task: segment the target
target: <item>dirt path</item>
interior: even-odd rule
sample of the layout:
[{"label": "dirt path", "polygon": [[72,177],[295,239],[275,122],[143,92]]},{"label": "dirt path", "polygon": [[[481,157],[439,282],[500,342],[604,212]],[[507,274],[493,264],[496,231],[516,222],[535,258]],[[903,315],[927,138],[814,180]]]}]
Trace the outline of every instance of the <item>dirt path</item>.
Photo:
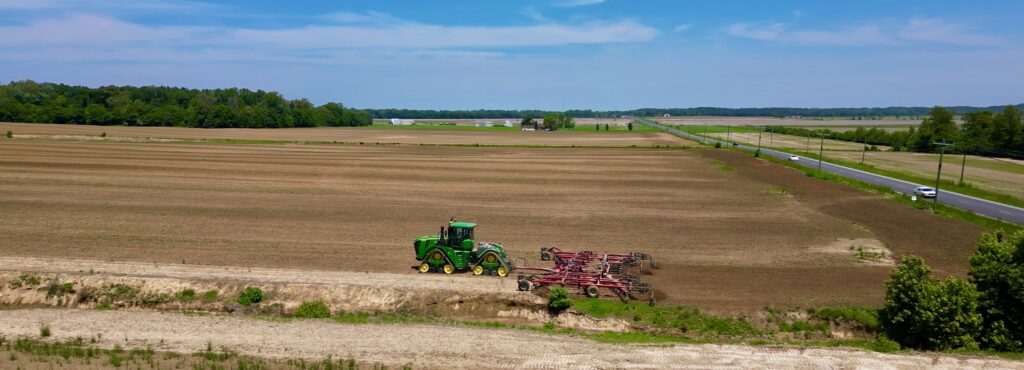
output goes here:
[{"label": "dirt path", "polygon": [[925,368],[1024,368],[1024,363],[996,359],[925,355],[889,355],[849,349],[814,349],[787,347],[760,347],[737,345],[618,345],[597,343],[581,338],[513,330],[427,325],[350,325],[321,320],[269,321],[239,317],[217,316],[191,316],[167,313],[47,309],[0,311],[0,334],[8,337],[37,336],[42,322],[51,327],[53,340],[97,337],[99,346],[151,347],[155,350],[189,353],[206,350],[208,343],[216,349],[224,348],[241,354],[261,357],[322,359],[328,356],[350,356],[362,361],[380,363],[389,366],[411,365],[415,368],[443,367],[480,368],[673,368],[695,367],[740,368],[884,368],[904,369]]}]

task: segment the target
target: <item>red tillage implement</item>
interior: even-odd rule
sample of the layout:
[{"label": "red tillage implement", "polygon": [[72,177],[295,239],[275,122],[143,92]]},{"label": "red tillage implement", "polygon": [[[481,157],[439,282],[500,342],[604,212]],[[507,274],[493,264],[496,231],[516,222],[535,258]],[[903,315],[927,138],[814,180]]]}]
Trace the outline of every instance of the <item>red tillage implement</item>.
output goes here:
[{"label": "red tillage implement", "polygon": [[541,248],[540,256],[543,261],[554,260],[554,268],[526,267],[525,262],[516,264],[516,271],[535,271],[533,275],[518,275],[518,290],[527,291],[544,286],[578,287],[587,297],[595,298],[600,295],[600,289],[606,289],[617,295],[624,303],[630,299],[647,299],[650,304],[654,304],[654,296],[648,284],[639,281],[637,276],[630,274],[635,267],[641,273],[655,265],[650,255],[643,253],[615,254],[605,253],[595,253],[591,251],[564,251],[554,247],[550,248]]}]

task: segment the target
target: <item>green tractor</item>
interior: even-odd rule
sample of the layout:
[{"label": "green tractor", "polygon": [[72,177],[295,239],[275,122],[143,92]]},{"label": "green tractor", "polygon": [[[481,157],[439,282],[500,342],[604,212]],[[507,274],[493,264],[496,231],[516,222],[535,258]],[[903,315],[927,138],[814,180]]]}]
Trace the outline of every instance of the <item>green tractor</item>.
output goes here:
[{"label": "green tractor", "polygon": [[483,242],[475,245],[474,232],[476,224],[465,222],[456,222],[453,218],[446,228],[442,227],[439,235],[424,236],[415,239],[414,244],[416,259],[420,262],[418,269],[420,273],[435,272],[441,272],[448,274],[469,269],[476,275],[497,275],[503,277],[507,276],[515,267],[508,257],[500,244]]}]

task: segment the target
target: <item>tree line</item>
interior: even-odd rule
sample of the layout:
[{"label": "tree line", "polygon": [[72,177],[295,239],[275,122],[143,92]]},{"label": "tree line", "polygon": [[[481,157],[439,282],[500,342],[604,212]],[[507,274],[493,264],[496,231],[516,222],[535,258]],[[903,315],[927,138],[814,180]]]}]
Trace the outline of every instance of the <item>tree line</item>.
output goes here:
[{"label": "tree line", "polygon": [[[782,107],[760,108],[738,108],[696,107],[694,108],[646,108],[630,110],[601,111],[587,110],[570,110],[563,113],[575,118],[610,118],[626,116],[655,117],[667,114],[673,116],[715,116],[738,117],[826,117],[830,118],[845,117],[856,119],[875,119],[883,117],[896,117],[916,120],[929,114],[931,108],[925,107],[846,108],[788,108]],[[538,110],[507,110],[491,109],[469,110],[431,110],[409,109],[367,109],[376,118],[429,119],[468,119],[542,117],[546,114],[558,112]],[[981,107],[959,106],[948,108],[959,116],[973,112],[997,112],[1003,108],[999,106]],[[1024,103],[1015,107],[1024,109]]]},{"label": "tree line", "polygon": [[159,86],[108,86],[95,88],[29,81],[19,81],[0,86],[0,121],[76,124],[155,126],[176,126],[214,128],[240,127],[249,128],[313,127],[322,126],[365,126],[373,123],[369,112],[347,108],[339,103],[328,103],[317,106],[305,99],[287,100],[278,93],[235,88],[202,90]]}]

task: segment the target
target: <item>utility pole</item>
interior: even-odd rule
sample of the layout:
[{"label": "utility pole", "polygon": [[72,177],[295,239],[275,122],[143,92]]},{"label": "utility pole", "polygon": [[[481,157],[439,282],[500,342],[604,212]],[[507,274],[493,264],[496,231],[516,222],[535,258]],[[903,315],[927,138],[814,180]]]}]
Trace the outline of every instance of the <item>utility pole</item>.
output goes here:
[{"label": "utility pole", "polygon": [[963,186],[964,170],[965,172],[966,156],[967,152],[964,149],[961,168],[961,172],[958,184]]},{"label": "utility pole", "polygon": [[825,136],[825,133],[819,133],[818,135],[820,136],[821,140],[819,151],[818,165],[817,172],[820,173],[822,164],[823,154],[823,140]]},{"label": "utility pole", "polygon": [[759,131],[758,141],[757,146],[757,152],[755,153],[760,153],[761,144],[761,140],[762,134],[763,131]]},{"label": "utility pole", "polygon": [[774,128],[773,126],[770,130],[770,142],[769,146],[773,146],[773,140]]},{"label": "utility pole", "polygon": [[863,165],[865,158],[867,147],[866,141],[867,137],[866,134],[863,141],[864,148],[863,146],[862,154],[862,158],[860,162],[861,165]]},{"label": "utility pole", "polygon": [[809,152],[809,145],[810,135],[810,131],[808,131],[807,138],[805,146],[805,152]]},{"label": "utility pole", "polygon": [[939,189],[941,176],[941,172],[944,152],[946,147],[953,144],[948,143],[938,142],[933,142],[933,145],[940,146],[940,155],[937,172],[936,179],[935,190],[936,194],[933,200],[933,211],[937,211],[937,200],[939,193]]},{"label": "utility pole", "polygon": [[727,126],[727,142],[731,142],[731,126]]}]

